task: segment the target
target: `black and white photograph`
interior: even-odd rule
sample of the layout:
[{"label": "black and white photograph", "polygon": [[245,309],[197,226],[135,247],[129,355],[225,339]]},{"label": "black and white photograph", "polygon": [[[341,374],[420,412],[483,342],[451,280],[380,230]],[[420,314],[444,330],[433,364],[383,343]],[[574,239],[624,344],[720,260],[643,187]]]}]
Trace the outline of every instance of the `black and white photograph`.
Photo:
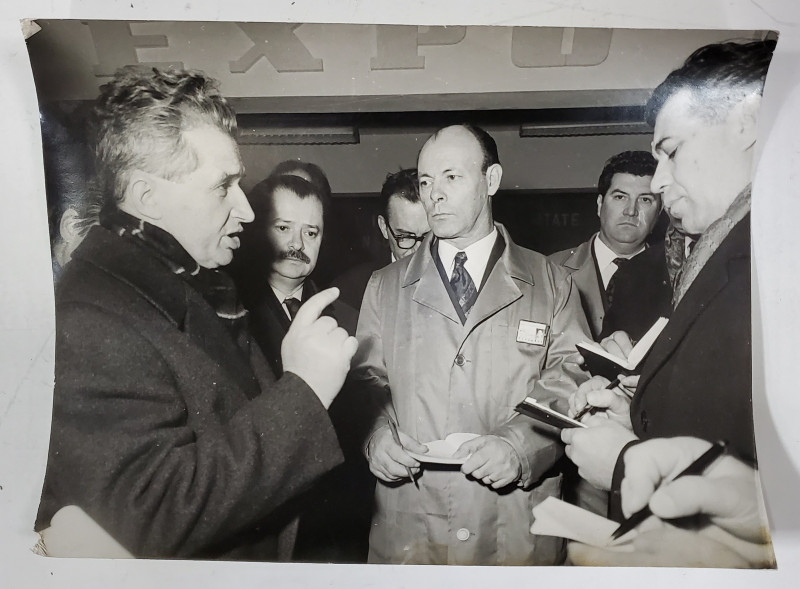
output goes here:
[{"label": "black and white photograph", "polygon": [[[68,566],[71,583],[92,567],[183,566],[218,571],[281,571],[283,583],[375,584],[387,574],[393,587],[454,578],[516,583],[530,575],[632,574],[646,566],[742,580],[792,560],[775,531],[800,524],[781,510],[799,479],[773,407],[775,346],[763,297],[792,298],[793,281],[763,283],[774,271],[759,256],[771,233],[792,220],[758,211],[767,194],[760,163],[774,148],[764,130],[782,129],[768,103],[771,86],[788,93],[797,81],[781,53],[788,26],[774,19],[694,25],[514,22],[455,24],[435,20],[342,22],[337,18],[271,19],[184,18],[61,15],[19,21],[29,70],[20,74],[36,92],[23,106],[34,115],[31,152],[40,169],[35,236],[50,262],[42,297],[52,306],[34,362],[15,351],[22,379],[2,410],[13,416],[16,399],[32,378],[52,395],[37,402],[38,474],[25,494],[29,567]],[[793,176],[779,168],[777,185]]]}]

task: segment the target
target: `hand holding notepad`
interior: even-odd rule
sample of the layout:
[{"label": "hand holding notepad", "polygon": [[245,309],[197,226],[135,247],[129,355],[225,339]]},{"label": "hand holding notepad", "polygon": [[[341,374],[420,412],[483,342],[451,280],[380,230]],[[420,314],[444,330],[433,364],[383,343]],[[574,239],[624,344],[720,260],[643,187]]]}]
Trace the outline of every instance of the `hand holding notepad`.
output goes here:
[{"label": "hand holding notepad", "polygon": [[584,359],[584,368],[594,375],[600,375],[612,380],[619,374],[629,375],[637,372],[644,358],[650,350],[660,334],[668,323],[668,318],[660,317],[632,349],[627,358],[610,353],[599,344],[595,342],[579,342],[576,346]]}]

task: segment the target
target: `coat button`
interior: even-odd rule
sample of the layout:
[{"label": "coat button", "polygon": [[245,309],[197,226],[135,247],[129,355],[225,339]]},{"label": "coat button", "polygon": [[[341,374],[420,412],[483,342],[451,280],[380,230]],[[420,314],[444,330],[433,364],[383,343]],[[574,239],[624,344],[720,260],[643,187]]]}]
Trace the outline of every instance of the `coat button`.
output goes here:
[{"label": "coat button", "polygon": [[458,540],[462,541],[466,541],[468,540],[470,536],[470,531],[465,528],[461,528],[456,532],[456,536]]},{"label": "coat button", "polygon": [[465,358],[462,354],[458,354],[455,359],[455,363],[458,367],[463,366],[465,362]]}]

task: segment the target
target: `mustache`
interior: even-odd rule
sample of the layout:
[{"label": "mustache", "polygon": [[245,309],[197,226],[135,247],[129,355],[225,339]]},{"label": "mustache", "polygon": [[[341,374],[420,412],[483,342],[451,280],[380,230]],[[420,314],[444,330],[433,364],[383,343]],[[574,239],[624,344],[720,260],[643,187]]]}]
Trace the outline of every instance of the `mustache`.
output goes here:
[{"label": "mustache", "polygon": [[310,258],[303,252],[299,250],[289,249],[278,252],[278,259],[283,260],[295,260],[300,261],[309,265],[311,262]]}]

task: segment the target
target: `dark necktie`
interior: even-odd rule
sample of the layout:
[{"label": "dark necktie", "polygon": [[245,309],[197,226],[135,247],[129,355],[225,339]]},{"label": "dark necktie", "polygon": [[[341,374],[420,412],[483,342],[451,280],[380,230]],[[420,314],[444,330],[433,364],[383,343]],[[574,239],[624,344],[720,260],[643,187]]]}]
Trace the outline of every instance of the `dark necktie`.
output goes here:
[{"label": "dark necktie", "polygon": [[464,265],[467,260],[467,256],[465,252],[458,252],[455,257],[455,264],[450,282],[459,304],[465,316],[467,316],[477,297],[477,291],[474,283]]},{"label": "dark necktie", "polygon": [[612,261],[617,267],[617,269],[610,279],[606,288],[606,296],[609,306],[611,306],[613,302],[615,288],[617,279],[624,270],[625,266],[630,262],[630,259],[617,257]]},{"label": "dark necktie", "polygon": [[293,297],[289,297],[284,300],[284,303],[289,313],[291,320],[293,320],[301,306],[301,302],[297,298]]}]

